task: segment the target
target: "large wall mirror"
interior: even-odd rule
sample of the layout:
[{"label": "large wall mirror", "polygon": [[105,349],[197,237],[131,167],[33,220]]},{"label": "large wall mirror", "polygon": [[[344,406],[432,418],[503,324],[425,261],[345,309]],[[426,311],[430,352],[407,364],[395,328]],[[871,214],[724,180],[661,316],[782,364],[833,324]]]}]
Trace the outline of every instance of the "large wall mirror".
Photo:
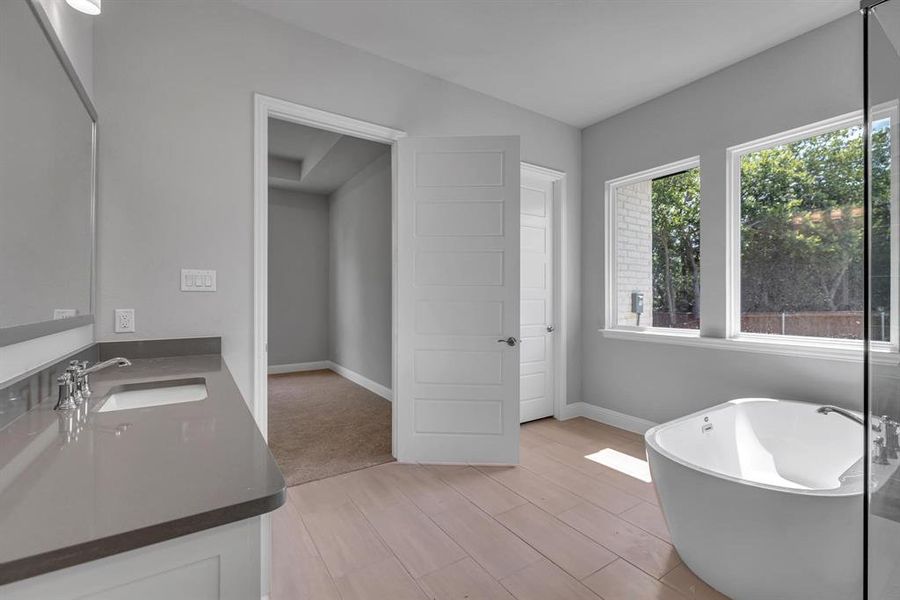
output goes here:
[{"label": "large wall mirror", "polygon": [[93,304],[96,112],[38,0],[1,0],[0,5],[0,347],[92,323]]}]

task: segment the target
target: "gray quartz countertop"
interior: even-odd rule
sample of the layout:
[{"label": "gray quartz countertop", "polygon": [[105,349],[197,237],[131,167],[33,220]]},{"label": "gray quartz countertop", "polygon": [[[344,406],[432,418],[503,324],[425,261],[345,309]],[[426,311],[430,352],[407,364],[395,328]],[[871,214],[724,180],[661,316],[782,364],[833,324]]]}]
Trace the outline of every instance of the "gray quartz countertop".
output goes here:
[{"label": "gray quartz countertop", "polygon": [[[92,376],[93,394],[88,407],[70,418],[53,409],[54,402],[47,400],[0,431],[0,585],[272,511],[284,502],[285,481],[220,355],[204,355],[134,360],[131,367],[109,369]],[[205,400],[130,410],[98,412],[111,390],[126,384],[187,378],[204,378],[209,393]]]}]

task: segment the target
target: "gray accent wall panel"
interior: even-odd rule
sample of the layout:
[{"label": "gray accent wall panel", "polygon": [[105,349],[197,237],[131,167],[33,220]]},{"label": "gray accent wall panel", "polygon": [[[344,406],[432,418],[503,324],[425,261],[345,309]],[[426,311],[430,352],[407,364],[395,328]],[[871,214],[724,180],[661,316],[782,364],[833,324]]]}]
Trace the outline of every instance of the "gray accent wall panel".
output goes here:
[{"label": "gray accent wall panel", "polygon": [[328,360],[329,353],[329,199],[325,196],[269,188],[268,341],[268,358],[270,366]]},{"label": "gray accent wall panel", "polygon": [[391,155],[389,151],[377,159],[331,195],[330,242],[331,305],[330,322],[331,358],[335,363],[391,389],[392,341],[391,295],[392,291],[391,230]]}]

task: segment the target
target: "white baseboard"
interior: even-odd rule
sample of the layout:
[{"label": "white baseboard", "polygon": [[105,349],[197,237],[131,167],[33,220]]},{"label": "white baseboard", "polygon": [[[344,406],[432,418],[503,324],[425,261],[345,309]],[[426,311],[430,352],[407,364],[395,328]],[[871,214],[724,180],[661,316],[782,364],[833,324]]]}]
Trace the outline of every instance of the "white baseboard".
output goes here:
[{"label": "white baseboard", "polygon": [[392,391],[388,388],[358,373],[331,361],[316,361],[314,362],[300,363],[277,365],[270,365],[268,368],[268,374],[281,374],[314,370],[319,370],[328,369],[387,400],[392,401],[393,396]]},{"label": "white baseboard", "polygon": [[310,362],[275,365],[268,365],[268,374],[282,374],[287,373],[329,369],[331,368],[331,362],[326,360],[327,361],[316,361]]},{"label": "white baseboard", "polygon": [[651,428],[657,425],[657,423],[641,418],[629,415],[606,408],[583,402],[578,402],[565,405],[559,420],[565,420],[580,416],[635,433],[643,434]]},{"label": "white baseboard", "polygon": [[336,373],[380,396],[391,402],[393,398],[392,390],[358,373],[333,362],[329,362],[329,368]]}]

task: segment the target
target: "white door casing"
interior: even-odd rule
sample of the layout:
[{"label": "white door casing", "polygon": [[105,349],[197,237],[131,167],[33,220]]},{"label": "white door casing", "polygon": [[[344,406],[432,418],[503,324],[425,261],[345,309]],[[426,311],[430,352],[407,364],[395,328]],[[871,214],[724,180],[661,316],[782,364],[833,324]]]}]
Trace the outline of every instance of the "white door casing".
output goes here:
[{"label": "white door casing", "polygon": [[553,332],[554,300],[553,215],[554,183],[552,179],[533,173],[523,167],[521,175],[521,278],[520,421],[525,422],[554,415],[554,353]]},{"label": "white door casing", "polygon": [[404,138],[397,143],[397,333],[395,397],[398,461],[495,464],[516,464],[518,460],[519,406],[519,347],[497,341],[519,336],[520,284],[520,182],[518,137],[461,137],[457,138]]}]

